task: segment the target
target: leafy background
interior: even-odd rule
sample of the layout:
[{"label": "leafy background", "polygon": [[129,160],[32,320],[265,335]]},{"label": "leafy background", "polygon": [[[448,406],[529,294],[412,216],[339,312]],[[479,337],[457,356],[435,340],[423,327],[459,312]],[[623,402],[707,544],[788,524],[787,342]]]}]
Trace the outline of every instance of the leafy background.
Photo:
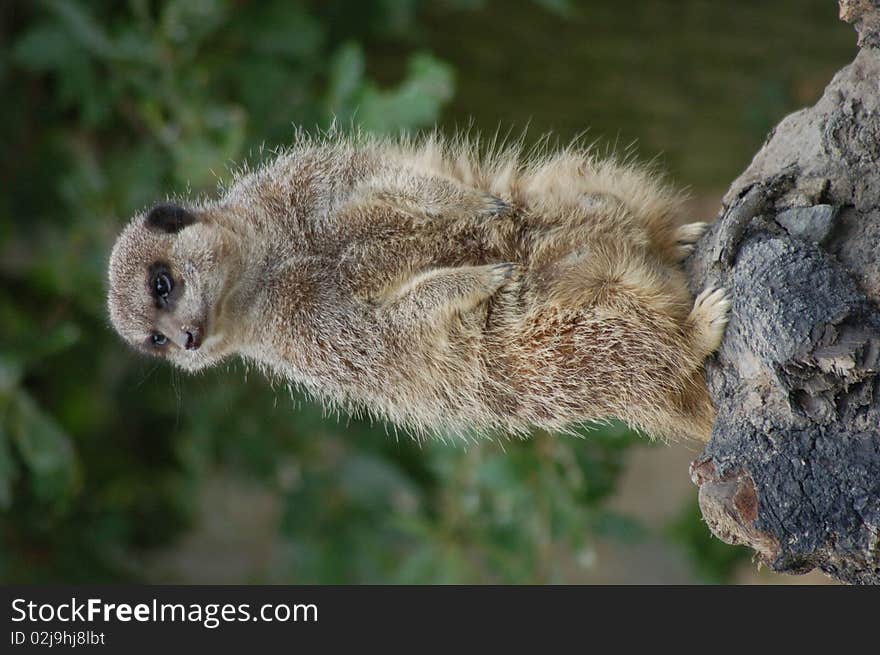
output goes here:
[{"label": "leafy background", "polygon": [[375,424],[322,417],[319,409],[244,375],[234,363],[200,376],[186,376],[130,353],[109,328],[105,307],[105,268],[110,245],[127,217],[170,192],[210,192],[235,163],[290,139],[293,123],[313,130],[337,118],[383,134],[441,125],[441,129],[520,130],[528,124],[527,140],[551,129],[564,141],[586,129],[605,148],[637,142],[642,157],[657,157],[695,196],[694,211],[711,217],[717,199],[782,115],[817,98],[830,76],[854,55],[854,37],[827,0],[721,3],[700,0],[607,2],[442,0],[359,1],[147,0],[9,0],[0,7],[0,128],[2,135],[0,219],[0,582],[193,581],[324,583],[547,582],[596,580],[596,572],[620,571],[604,581],[637,581],[620,552],[636,553],[654,571],[665,568],[658,552],[674,552],[684,565],[664,581],[731,581],[747,555],[708,537],[689,488],[661,522],[649,520],[653,499],[673,497],[670,480],[685,478],[686,450],[666,476],[643,480],[674,452],[640,440],[618,424],[584,433],[584,439],[537,434],[529,441],[418,445]]}]

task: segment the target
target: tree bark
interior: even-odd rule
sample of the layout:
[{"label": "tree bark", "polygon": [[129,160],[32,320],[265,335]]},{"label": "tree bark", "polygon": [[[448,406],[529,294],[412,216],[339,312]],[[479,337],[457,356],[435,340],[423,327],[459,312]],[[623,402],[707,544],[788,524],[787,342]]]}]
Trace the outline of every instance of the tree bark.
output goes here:
[{"label": "tree bark", "polygon": [[714,534],[725,542],[750,545],[761,562],[778,572],[803,573],[817,567],[838,580],[851,583],[880,583],[880,247],[880,0],[840,0],[840,17],[855,26],[861,50],[853,62],[835,76],[816,105],[788,116],[775,128],[746,171],[733,184],[724,199],[722,213],[688,262],[693,292],[710,285],[725,287],[732,302],[731,317],[720,352],[707,362],[707,381],[719,414],[704,454],[690,465],[704,519]]}]

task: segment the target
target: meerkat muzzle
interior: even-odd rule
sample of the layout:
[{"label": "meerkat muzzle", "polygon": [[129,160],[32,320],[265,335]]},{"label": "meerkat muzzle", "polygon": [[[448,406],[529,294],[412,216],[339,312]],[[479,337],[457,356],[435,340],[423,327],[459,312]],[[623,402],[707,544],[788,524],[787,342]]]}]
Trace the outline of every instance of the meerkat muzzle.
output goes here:
[{"label": "meerkat muzzle", "polygon": [[180,349],[192,351],[199,349],[203,343],[205,330],[202,324],[194,323],[181,325],[169,316],[162,316],[159,321],[159,328],[166,337]]}]

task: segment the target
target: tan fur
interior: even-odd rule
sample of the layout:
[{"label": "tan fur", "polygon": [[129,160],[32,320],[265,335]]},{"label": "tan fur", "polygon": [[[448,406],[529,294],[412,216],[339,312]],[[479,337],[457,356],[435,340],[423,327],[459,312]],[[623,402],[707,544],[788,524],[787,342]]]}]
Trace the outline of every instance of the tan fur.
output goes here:
[{"label": "tan fur", "polygon": [[[680,264],[705,228],[705,223],[682,224],[679,196],[640,166],[597,157],[577,147],[522,156],[517,147],[493,148],[479,156],[479,147],[463,138],[448,142],[435,135],[416,141],[330,136],[315,140],[300,134],[295,145],[255,172],[242,171],[218,200],[186,205],[197,221],[172,235],[145,228],[144,214],[135,217],[120,237],[110,259],[109,304],[112,323],[130,343],[194,371],[236,354],[338,408],[385,417],[414,433],[526,432],[532,425],[561,431],[586,420],[617,416],[636,427],[664,438],[707,438],[715,415],[703,381],[702,362],[720,343],[729,307],[723,293],[708,289],[693,303]],[[156,261],[166,262],[184,291],[171,309],[156,309],[150,297],[148,269]],[[197,350],[180,347],[188,325],[202,325],[205,340]],[[180,330],[162,348],[149,345],[151,332]]]}]

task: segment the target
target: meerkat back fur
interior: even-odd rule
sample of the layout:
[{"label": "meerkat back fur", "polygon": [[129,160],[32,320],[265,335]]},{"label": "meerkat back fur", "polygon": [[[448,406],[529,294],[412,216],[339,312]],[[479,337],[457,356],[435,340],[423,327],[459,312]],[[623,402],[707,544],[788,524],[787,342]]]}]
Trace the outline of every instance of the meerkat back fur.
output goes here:
[{"label": "meerkat back fur", "polygon": [[134,217],[115,243],[109,265],[109,312],[114,327],[132,346],[194,372],[234,355],[340,409],[382,416],[418,436],[431,433],[525,433],[533,426],[561,432],[581,422],[615,416],[648,433],[663,438],[708,438],[715,414],[703,378],[703,360],[720,345],[729,305],[721,290],[707,289],[693,300],[680,265],[706,226],[682,220],[680,196],[643,166],[599,157],[577,146],[523,155],[517,146],[482,150],[463,136],[448,141],[435,134],[413,140],[331,135],[312,137],[299,133],[294,144],[254,171],[243,170],[216,200],[165,202]]}]

